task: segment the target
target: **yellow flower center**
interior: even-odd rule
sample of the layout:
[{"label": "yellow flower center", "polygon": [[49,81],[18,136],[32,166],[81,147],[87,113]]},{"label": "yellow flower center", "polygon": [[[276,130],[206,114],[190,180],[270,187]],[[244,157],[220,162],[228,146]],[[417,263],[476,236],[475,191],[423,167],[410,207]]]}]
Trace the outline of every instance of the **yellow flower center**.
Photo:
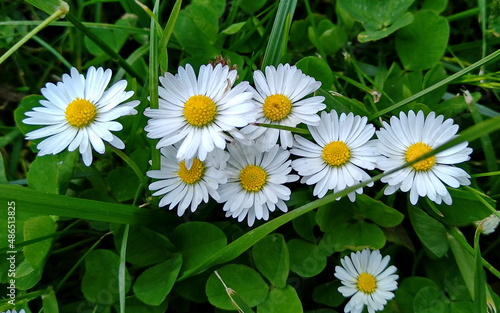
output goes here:
[{"label": "yellow flower center", "polygon": [[261,190],[266,183],[267,179],[267,175],[266,171],[262,168],[258,166],[253,165],[249,165],[242,169],[239,177],[242,188],[250,192],[256,192]]},{"label": "yellow flower center", "polygon": [[374,292],[375,291],[377,286],[376,279],[373,275],[370,274],[365,272],[366,273],[362,273],[358,276],[357,285],[357,289],[362,292],[366,294],[370,294]]},{"label": "yellow flower center", "polygon": [[[414,160],[431,151],[432,149],[430,146],[422,142],[417,142],[408,148],[405,154],[405,158],[408,163]],[[417,171],[427,171],[431,169],[435,163],[436,157],[432,156],[427,158],[412,165],[412,168]]]},{"label": "yellow flower center", "polygon": [[200,159],[195,158],[190,169],[187,169],[185,165],[185,161],[181,161],[179,164],[180,167],[178,173],[177,173],[179,177],[184,183],[189,184],[194,184],[198,182],[203,176],[204,170],[205,170],[204,163],[199,160]]},{"label": "yellow flower center", "polygon": [[278,122],[286,118],[290,114],[292,107],[292,103],[289,98],[284,95],[279,94],[275,94],[267,97],[264,102],[263,106],[263,110],[264,116],[268,119],[273,122]]},{"label": "yellow flower center", "polygon": [[196,95],[190,97],[186,102],[184,106],[183,113],[185,118],[188,123],[194,126],[201,127],[208,125],[214,121],[217,113],[217,107],[214,101],[210,98],[206,96],[202,95]]},{"label": "yellow flower center", "polygon": [[85,99],[76,98],[68,105],[66,109],[65,114],[66,119],[70,125],[79,128],[83,128],[87,126],[92,123],[95,119],[97,115],[97,110],[94,104],[89,101]]},{"label": "yellow flower center", "polygon": [[351,156],[350,154],[350,150],[345,142],[341,141],[336,141],[328,143],[323,149],[322,157],[325,162],[329,165],[333,167],[339,167],[345,164],[349,161]]}]

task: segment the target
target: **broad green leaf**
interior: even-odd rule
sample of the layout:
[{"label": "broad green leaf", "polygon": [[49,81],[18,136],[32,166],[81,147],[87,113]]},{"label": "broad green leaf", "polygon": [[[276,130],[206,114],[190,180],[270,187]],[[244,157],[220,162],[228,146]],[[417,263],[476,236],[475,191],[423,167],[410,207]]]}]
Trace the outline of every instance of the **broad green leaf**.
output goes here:
[{"label": "broad green leaf", "polygon": [[226,0],[193,0],[192,3],[198,5],[202,5],[206,7],[209,7],[213,9],[215,13],[217,18],[220,18],[224,13],[226,9]]},{"label": "broad green leaf", "polygon": [[385,245],[386,239],[381,229],[377,225],[361,221],[359,221],[354,224],[348,223],[340,223],[331,230],[325,234],[320,242],[320,248],[328,255],[346,250],[361,250],[365,248],[376,249],[380,249]]},{"label": "broad green leaf", "polygon": [[28,184],[30,188],[45,192],[57,194],[65,194],[67,190],[69,182],[73,173],[75,166],[79,159],[79,155],[78,151],[68,152],[69,151],[64,151],[57,155],[52,155],[38,156],[31,165],[28,174]]},{"label": "broad green leaf", "polygon": [[426,277],[410,276],[412,277],[405,278],[400,284],[395,292],[395,298],[400,309],[402,313],[415,313],[413,305],[416,294],[424,287],[429,287],[438,288],[437,284],[432,280]]},{"label": "broad green leaf", "polygon": [[[43,271],[43,267],[38,267],[34,268],[25,260],[24,260],[17,264],[19,264],[16,269],[16,289],[21,290],[27,290],[33,288],[40,280],[42,276]],[[20,259],[16,259],[16,263],[20,261]]]},{"label": "broad green leaf", "polygon": [[[483,219],[490,215],[491,212],[484,203],[481,202],[471,191],[467,190],[449,189],[450,194],[454,202],[450,205],[443,204],[439,205],[436,205],[437,209],[444,215],[441,217],[434,217],[447,224],[455,226],[464,226]],[[490,198],[482,197],[489,205],[495,206],[494,200]]]},{"label": "broad green leaf", "polygon": [[[129,35],[129,32],[119,29],[107,29],[103,26],[102,28],[92,29],[92,32],[107,43],[113,50],[117,52],[121,50],[125,43]],[[131,14],[127,14],[116,22],[114,25],[125,27],[134,27],[137,22],[137,16]],[[85,37],[84,40],[87,50],[92,54],[96,56],[103,55],[107,54],[97,45],[93,41],[87,37]]]},{"label": "broad green leaf", "polygon": [[341,285],[340,281],[336,281],[318,285],[315,287],[312,294],[313,300],[317,303],[326,305],[332,307],[336,307],[340,305],[346,299],[342,295],[338,290]]},{"label": "broad green leaf", "polygon": [[436,257],[443,257],[448,250],[448,244],[446,238],[446,230],[442,224],[430,216],[421,209],[417,207],[411,206],[408,210],[411,223],[419,238],[426,248],[430,250]]},{"label": "broad green leaf", "polygon": [[127,224],[137,224],[164,225],[166,222],[166,215],[162,212],[158,210],[153,210],[143,209],[128,205],[124,205],[74,198],[60,195],[45,193],[14,185],[0,185],[0,200],[5,201],[15,201],[18,207],[18,211],[29,213],[70,217]]},{"label": "broad green leaf", "polygon": [[[25,115],[26,112],[31,111],[35,107],[41,106],[39,102],[45,99],[42,95],[28,95],[22,99],[17,108],[14,112],[14,116],[16,124],[23,134],[25,134],[31,131],[39,128],[39,126],[25,124],[21,121],[29,117]],[[40,140],[35,141],[39,142]]]},{"label": "broad green leaf", "polygon": [[403,15],[394,21],[395,22],[388,27],[378,30],[368,30],[360,33],[357,38],[359,42],[363,43],[370,41],[376,41],[389,36],[397,30],[402,28],[412,23],[414,19],[413,15],[408,12]]},{"label": "broad green leaf", "polygon": [[[49,216],[40,216],[31,218],[25,221],[24,226],[24,240],[26,241],[52,234],[56,231],[56,224],[53,218]],[[42,267],[53,243],[53,239],[48,239],[43,241],[42,241],[23,247],[23,252],[26,260],[34,269]]]},{"label": "broad green leaf", "polygon": [[215,46],[218,34],[218,15],[212,6],[199,3],[192,3],[184,9],[180,11],[173,32],[179,43],[186,51],[192,55],[199,55],[207,56],[209,59],[214,57],[220,53],[220,47]]},{"label": "broad green leaf", "polygon": [[318,209],[316,216],[316,220],[317,224],[322,232],[329,232],[333,230],[337,225],[347,222],[353,218],[353,208],[354,204],[346,199],[341,199],[337,202],[335,202],[328,205],[322,206]]},{"label": "broad green leaf", "polygon": [[[97,304],[106,305],[112,304],[118,300],[118,278],[119,256],[110,250],[100,249],[89,253],[85,260],[85,273],[81,282],[81,289],[86,299],[89,301]],[[126,280],[125,291],[127,292],[130,287],[130,275],[126,269]]]},{"label": "broad green leaf", "polygon": [[310,212],[304,215],[297,218],[292,221],[293,227],[297,234],[301,236],[302,238],[311,242],[316,242],[316,238],[314,230],[317,225],[316,220],[316,212]]},{"label": "broad green leaf", "polygon": [[362,194],[357,196],[355,204],[355,212],[371,220],[381,226],[386,227],[393,227],[398,225],[403,221],[404,215],[395,209],[387,205],[380,201],[374,199],[364,194]]},{"label": "broad green leaf", "polygon": [[[127,296],[126,301],[126,312],[141,313],[163,313],[167,312],[168,302],[168,298],[161,304],[157,306],[153,306],[147,305],[143,302],[138,299],[134,296]],[[116,312],[119,312],[117,305],[115,308]]]},{"label": "broad green leaf", "polygon": [[471,301],[452,301],[450,304],[450,313],[466,313],[475,312],[474,309],[474,303]]},{"label": "broad green leaf", "polygon": [[221,30],[221,34],[228,35],[232,35],[237,33],[245,26],[246,22],[240,22],[231,25],[222,31]]},{"label": "broad green leaf", "polygon": [[160,305],[165,299],[173,287],[182,264],[182,257],[178,254],[174,254],[171,259],[160,263],[146,269],[136,280],[133,287],[134,293],[138,299],[149,305]]},{"label": "broad green leaf", "polygon": [[291,46],[298,52],[303,51],[310,50],[313,46],[309,38],[309,22],[306,20],[295,20],[292,24],[290,32],[290,38],[289,38]]},{"label": "broad green leaf", "polygon": [[[269,292],[269,288],[259,273],[247,266],[238,264],[230,264],[216,270],[225,283],[227,287],[233,289],[251,308],[263,302],[266,298]],[[206,283],[206,292],[209,302],[216,307],[226,310],[234,310],[234,307],[223,285],[213,272]]]},{"label": "broad green leaf", "polygon": [[240,1],[240,7],[245,13],[252,14],[262,8],[266,4],[267,0],[255,0],[251,1]]},{"label": "broad green leaf", "polygon": [[397,53],[406,70],[423,70],[431,68],[443,55],[447,46],[450,30],[449,25],[446,19],[438,15],[432,11],[419,11],[414,16],[414,21],[409,25],[399,30],[396,36],[396,47]]},{"label": "broad green leaf", "polygon": [[53,290],[52,289],[47,293],[42,295],[43,312],[59,313],[59,308],[56,296]]},{"label": "broad green leaf", "polygon": [[174,286],[174,291],[178,294],[184,298],[196,303],[204,303],[208,302],[208,300],[205,289],[205,285],[207,281],[210,274],[209,270],[200,274],[181,281],[176,282]]},{"label": "broad green leaf", "polygon": [[302,305],[299,297],[295,289],[291,285],[287,285],[283,288],[276,288],[271,290],[266,300],[262,303],[258,305],[257,309],[257,313],[279,313],[283,312],[292,313],[302,313],[303,311]]},{"label": "broad green leaf", "polygon": [[199,265],[205,261],[218,251],[226,246],[227,242],[226,236],[219,228],[212,224],[203,222],[190,222],[179,225],[175,228],[171,238],[172,241],[177,250],[182,254],[183,262],[182,271],[186,271]]},{"label": "broad green leaf", "polygon": [[444,313],[448,311],[449,300],[439,288],[432,286],[427,286],[420,289],[415,296],[413,304],[414,310],[415,313]]},{"label": "broad green leaf", "polygon": [[429,10],[433,11],[438,14],[442,12],[446,9],[448,2],[448,0],[424,0],[421,10]]},{"label": "broad green leaf", "polygon": [[296,64],[297,68],[301,69],[303,73],[304,73],[313,77],[317,80],[321,82],[323,89],[329,90],[333,82],[333,77],[332,72],[327,62],[317,57],[310,56],[300,59]]},{"label": "broad green leaf", "polygon": [[406,13],[407,10],[413,2],[413,0],[392,0],[382,1],[360,0],[361,1],[339,0],[339,7],[361,23],[362,23],[366,31],[361,33],[358,37],[359,42],[364,42],[372,40],[377,40],[385,37],[402,27],[411,23],[412,17],[411,13]]},{"label": "broad green leaf", "polygon": [[117,167],[109,172],[107,179],[108,185],[112,192],[118,202],[122,202],[134,199],[138,189],[140,182],[137,176],[133,170],[129,167]]},{"label": "broad green leaf", "polygon": [[[429,69],[426,73],[423,80],[423,89],[427,88],[440,81],[446,78],[447,74],[442,63],[437,63]],[[432,108],[440,109],[443,103],[440,103],[446,91],[447,86],[443,86],[438,88],[422,97],[419,101],[423,103]]]},{"label": "broad green leaf", "polygon": [[319,44],[323,47],[325,52],[330,55],[334,55],[338,51],[347,44],[348,39],[347,34],[344,29],[334,24],[331,28],[323,32],[320,36],[319,40]]},{"label": "broad green leaf", "polygon": [[[146,227],[138,225],[133,225],[129,231],[127,246],[126,261],[140,267],[149,266],[166,260],[172,258],[175,249],[173,245],[167,237]],[[114,225],[112,229],[114,233],[114,237],[115,245],[118,250],[121,245],[124,225]]]},{"label": "broad green leaf", "polygon": [[300,239],[292,239],[287,243],[288,249],[290,253],[290,270],[303,277],[312,277],[320,273],[326,266],[326,262],[327,260],[325,255],[317,245],[304,241]]},{"label": "broad green leaf", "polygon": [[354,114],[364,116],[370,116],[369,112],[366,110],[365,105],[355,99],[351,99],[342,95],[337,93],[333,94],[327,91],[328,89],[321,88],[316,91],[316,95],[322,96],[326,97],[324,102],[327,107],[327,112],[333,109],[337,111],[339,114],[343,112],[347,114],[351,112]]},{"label": "broad green leaf", "polygon": [[289,252],[286,244],[283,235],[279,234],[272,234],[265,237],[256,244],[254,246],[252,250],[252,254],[255,265],[262,275],[268,279],[274,287],[281,288],[285,287],[288,276],[290,263],[289,256]]}]

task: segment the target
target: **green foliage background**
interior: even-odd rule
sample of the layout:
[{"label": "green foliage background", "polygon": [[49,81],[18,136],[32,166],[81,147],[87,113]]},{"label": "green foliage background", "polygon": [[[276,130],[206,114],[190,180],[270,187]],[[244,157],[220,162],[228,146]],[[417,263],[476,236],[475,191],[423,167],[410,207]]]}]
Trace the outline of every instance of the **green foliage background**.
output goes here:
[{"label": "green foliage background", "polygon": [[[222,0],[164,1],[96,0],[68,0],[69,11],[58,11],[62,4],[61,0],[0,1],[0,109],[0,251],[8,255],[7,202],[16,202],[16,272],[17,308],[32,312],[222,312],[240,307],[241,312],[294,312],[325,313],[342,312],[346,301],[337,290],[341,283],[332,275],[342,256],[362,248],[381,249],[398,268],[399,288],[383,312],[421,313],[426,312],[483,312],[493,306],[500,307],[500,272],[493,266],[500,258],[498,235],[480,236],[472,223],[495,212],[500,190],[498,175],[499,83],[500,1],[444,0],[347,0],[325,1]],[[195,213],[179,217],[173,212],[157,208],[157,199],[151,199],[145,171],[159,165],[159,154],[143,131],[147,119],[141,112],[148,106],[157,106],[158,76],[190,62],[195,68],[214,59],[219,54],[238,66],[239,80],[252,81],[252,71],[280,63],[294,64],[323,83],[317,94],[325,96],[327,108],[366,116],[378,127],[392,115],[412,109],[438,112],[461,126],[462,136],[448,146],[466,139],[474,150],[471,161],[461,165],[473,176],[472,186],[450,191],[454,205],[436,205],[422,199],[417,206],[410,205],[404,193],[384,197],[380,181],[353,202],[335,199],[358,187],[315,200],[311,188],[297,183],[290,186],[293,192],[288,214],[274,214],[269,222],[259,222],[252,228],[224,217],[220,206],[214,202],[201,205]],[[38,105],[40,90],[47,82],[55,82],[74,65],[82,72],[92,65],[113,68],[113,82],[124,78],[140,103],[138,115],[120,118],[124,128],[118,136],[127,140],[124,152],[110,149],[88,168],[79,162],[79,154],[64,152],[55,156],[36,157],[35,142],[25,142],[23,135],[32,128],[21,123],[25,112]],[[5,257],[0,258],[0,296],[8,286],[8,262]],[[236,292],[231,301],[215,270],[229,288]],[[6,299],[0,301],[0,312],[11,308]],[[473,101],[465,102],[464,91],[472,92]],[[34,35],[27,34],[37,26],[41,29]],[[380,179],[379,172],[373,171],[374,181]]]}]

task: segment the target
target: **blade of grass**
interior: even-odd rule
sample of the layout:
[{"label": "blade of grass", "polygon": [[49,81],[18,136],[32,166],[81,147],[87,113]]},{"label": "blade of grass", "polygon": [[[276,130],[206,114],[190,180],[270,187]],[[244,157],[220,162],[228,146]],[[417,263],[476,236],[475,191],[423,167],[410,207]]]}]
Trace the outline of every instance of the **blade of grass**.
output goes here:
[{"label": "blade of grass", "polygon": [[288,39],[288,33],[294,13],[297,2],[297,0],[281,0],[279,5],[266,49],[262,65],[262,69],[269,65],[277,66],[280,62],[286,50]]},{"label": "blade of grass", "polygon": [[[158,109],[159,107],[158,91],[159,69],[159,58],[158,49],[159,45],[156,24],[153,19],[151,20],[150,27],[150,44],[149,67],[149,93],[150,109]],[[152,170],[160,170],[160,151],[156,147],[156,140],[150,139],[151,145]],[[159,4],[160,1],[156,0],[153,11],[156,14],[158,14]]]},{"label": "blade of grass", "polygon": [[500,116],[475,125],[461,132],[459,136],[414,160],[404,165],[373,177],[369,180],[348,188],[339,192],[329,194],[324,197],[308,203],[300,207],[269,221],[262,225],[243,235],[195,267],[186,270],[178,280],[180,281],[202,272],[212,266],[230,261],[237,257],[247,250],[264,237],[281,226],[314,209],[332,202],[338,198],[367,185],[368,183],[380,180],[383,176],[388,175],[454,146],[465,141],[472,141],[484,135],[494,131],[500,129]]},{"label": "blade of grass", "polygon": [[66,274],[54,290],[55,292],[59,291],[67,280],[72,274],[80,265],[85,259],[90,252],[93,251],[106,236],[111,234],[111,232],[108,232],[99,238],[85,253],[75,264]]},{"label": "blade of grass", "polygon": [[70,13],[66,14],[66,19],[69,21],[101,49],[112,59],[118,63],[128,74],[137,79],[138,82],[143,85],[145,80],[139,75],[135,71],[122,57],[100,38],[96,35],[74,16]]},{"label": "blade of grass", "polygon": [[71,69],[72,65],[57,51],[49,44],[42,39],[37,36],[33,36],[33,39],[37,42],[45,49],[50,52],[69,69]]},{"label": "blade of grass", "polygon": [[0,65],[11,55],[16,51],[25,43],[31,38],[48,25],[53,21],[62,16],[68,13],[69,7],[61,7],[53,13],[45,20],[31,31],[27,34],[21,39],[12,47],[1,56],[0,57]]},{"label": "blade of grass", "polygon": [[237,309],[239,313],[254,313],[254,312],[244,300],[232,289],[227,286],[217,271],[214,271],[215,274],[221,282],[224,287],[227,294],[231,300],[233,306]]},{"label": "blade of grass", "polygon": [[162,33],[161,39],[158,47],[159,51],[159,62],[160,68],[164,71],[168,71],[168,56],[167,45],[169,41],[178,17],[180,10],[181,10],[182,0],[177,0],[174,5],[166,25]]},{"label": "blade of grass", "polygon": [[48,215],[53,215],[117,223],[124,224],[135,224],[158,225],[165,223],[166,217],[165,213],[159,210],[142,209],[137,207],[126,205],[70,197],[61,195],[45,193],[38,191],[14,185],[0,185],[0,201],[16,201],[16,208],[20,211]]},{"label": "blade of grass", "polygon": [[475,312],[487,312],[486,305],[486,280],[484,270],[482,264],[482,259],[479,245],[479,241],[482,225],[480,225],[476,230],[474,241],[474,258],[475,262],[474,271],[474,296],[473,300],[474,302]]},{"label": "blade of grass", "polygon": [[126,269],[126,254],[128,238],[130,225],[126,224],[124,230],[123,237],[120,252],[120,260],[118,277],[119,281],[119,297],[120,313],[125,313],[125,296],[126,283],[125,279]]},{"label": "blade of grass", "polygon": [[427,94],[436,89],[448,84],[458,78],[470,72],[487,63],[492,61],[500,56],[500,49],[499,49],[469,66],[442,80],[435,84],[430,86],[422,91],[418,92],[411,96],[374,114],[369,119],[372,120],[401,107]]}]

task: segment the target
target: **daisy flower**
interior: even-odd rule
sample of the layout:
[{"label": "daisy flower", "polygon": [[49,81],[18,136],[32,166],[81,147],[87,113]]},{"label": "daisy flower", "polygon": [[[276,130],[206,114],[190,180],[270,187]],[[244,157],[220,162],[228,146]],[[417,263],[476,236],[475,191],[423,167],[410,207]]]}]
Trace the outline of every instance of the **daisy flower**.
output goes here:
[{"label": "daisy flower", "polygon": [[[389,123],[383,121],[383,128],[377,131],[378,147],[383,156],[377,164],[382,171],[389,171],[414,160],[456,137],[459,126],[454,124],[452,119],[445,120],[442,115],[436,116],[433,111],[424,119],[424,113],[420,110],[416,115],[413,111],[409,111],[408,115],[401,111],[399,118],[392,116]],[[444,203],[451,205],[452,199],[444,184],[454,188],[470,184],[469,174],[460,168],[452,165],[469,160],[472,149],[468,147],[468,142],[463,142],[455,146],[405,168],[383,177],[381,181],[389,184],[383,193],[389,195],[394,193],[399,189],[404,192],[410,191],[410,201],[414,206],[420,197],[427,197],[438,204]]]},{"label": "daisy flower", "polygon": [[161,85],[159,89],[159,109],[147,108],[144,113],[149,119],[145,129],[149,138],[158,139],[157,148],[169,146],[176,143],[181,142],[176,156],[178,161],[185,160],[189,163],[194,158],[204,161],[208,154],[216,147],[224,149],[226,145],[226,140],[232,140],[225,132],[235,132],[237,127],[242,127],[255,120],[255,105],[251,102],[252,93],[247,90],[249,82],[242,82],[232,88],[237,76],[236,70],[230,70],[227,65],[202,65],[197,78],[192,66],[187,64],[185,68],[179,67],[178,74],[165,73],[159,80]]},{"label": "daisy flower", "polygon": [[[8,310],[4,313],[17,313],[17,311],[15,310]],[[21,313],[25,313],[25,311],[26,310],[22,309],[18,312]]]},{"label": "daisy flower", "polygon": [[61,81],[56,84],[48,83],[40,91],[46,99],[40,101],[41,106],[25,113],[28,117],[22,122],[29,125],[41,125],[45,127],[26,133],[26,140],[32,140],[47,137],[37,145],[38,155],[58,154],[66,148],[71,152],[78,148],[85,165],[89,166],[92,162],[92,148],[102,155],[105,150],[104,141],[119,149],[124,149],[124,143],[110,131],[120,131],[123,127],[116,119],[122,116],[136,114],[137,112],[134,108],[139,104],[138,100],[122,103],[132,97],[133,91],[124,91],[128,83],[124,80],[119,81],[106,90],[113,72],[109,69],[89,67],[86,77],[78,72],[76,68],[71,68],[70,75],[64,74]]},{"label": "daisy flower", "polygon": [[[317,125],[319,121],[318,111],[325,109],[325,105],[323,102],[325,98],[321,96],[305,97],[320,88],[321,84],[313,78],[304,74],[295,66],[280,64],[277,68],[268,65],[265,69],[265,76],[260,70],[254,71],[254,81],[256,90],[252,88],[253,92],[253,99],[258,107],[257,123],[271,124],[294,127],[301,123],[309,125]],[[241,130],[251,139],[256,139],[259,145],[263,147],[264,151],[268,151],[277,143],[279,138],[281,146],[285,149],[291,147],[293,143],[293,137],[290,131],[264,127],[255,125],[249,125]]]},{"label": "daisy flower", "polygon": [[291,170],[289,157],[290,153],[276,145],[267,152],[262,152],[254,147],[235,143],[235,145],[229,145],[228,149],[230,156],[227,169],[228,180],[227,184],[221,185],[219,190],[221,198],[221,203],[225,202],[223,209],[226,213],[226,217],[230,216],[237,219],[240,222],[247,217],[248,226],[252,226],[255,220],[269,220],[269,212],[274,212],[277,206],[282,212],[287,212],[287,207],[284,201],[290,200],[291,190],[283,184],[298,180],[298,175],[289,175]]},{"label": "daisy flower", "polygon": [[398,275],[394,274],[398,269],[394,266],[387,267],[390,260],[390,256],[382,257],[379,250],[370,251],[368,248],[361,251],[353,252],[350,256],[346,256],[340,260],[342,266],[336,266],[334,275],[340,280],[343,286],[339,287],[338,290],[344,297],[352,297],[344,308],[344,312],[361,313],[366,304],[369,313],[382,310],[387,302],[394,297],[393,291],[397,289],[397,283]]},{"label": "daisy flower", "polygon": [[[375,142],[371,140],[376,128],[371,124],[367,124],[367,118],[344,113],[338,116],[336,110],[329,113],[322,111],[319,126],[308,126],[310,132],[316,143],[309,141],[298,135],[295,135],[295,142],[291,153],[300,157],[292,162],[292,166],[302,177],[301,182],[310,185],[316,184],[312,193],[322,199],[329,190],[338,192],[371,178],[363,169],[374,170],[377,160],[380,156],[375,146]],[[356,193],[361,194],[364,189],[360,188],[355,191],[349,193],[348,196],[351,201],[355,200]],[[373,182],[367,185],[373,186]]]},{"label": "daisy flower", "polygon": [[188,169],[185,161],[178,161],[176,157],[178,150],[177,145],[161,148],[161,170],[151,170],[146,173],[148,177],[159,180],[149,184],[150,191],[156,191],[152,196],[162,196],[158,206],[162,207],[168,205],[170,210],[177,206],[177,212],[178,216],[182,216],[189,207],[191,212],[195,212],[202,201],[207,203],[210,197],[218,201],[220,197],[217,191],[220,184],[226,183],[227,179],[223,171],[229,155],[222,150],[215,148],[209,155],[207,161],[201,161],[196,158],[191,162],[192,166]]}]

